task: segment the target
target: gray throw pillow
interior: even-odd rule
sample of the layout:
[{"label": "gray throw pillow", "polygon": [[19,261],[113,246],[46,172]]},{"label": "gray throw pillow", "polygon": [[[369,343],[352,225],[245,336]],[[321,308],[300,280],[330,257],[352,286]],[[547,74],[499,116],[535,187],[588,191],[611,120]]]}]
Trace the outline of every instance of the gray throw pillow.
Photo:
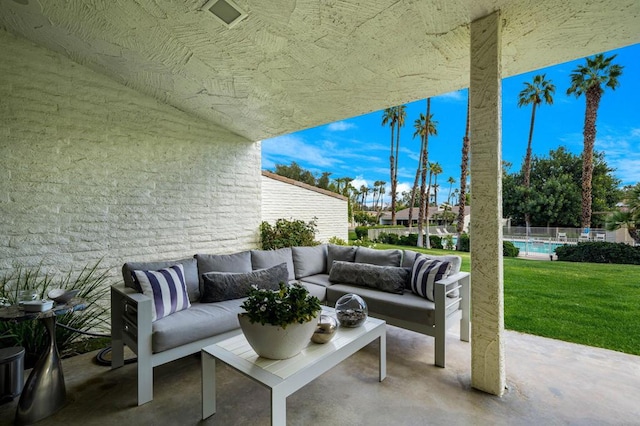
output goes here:
[{"label": "gray throw pillow", "polygon": [[412,271],[408,268],[388,266],[382,266],[360,263],[356,263],[339,261],[335,261],[331,270],[329,278],[330,282],[355,285],[372,288],[387,292],[398,294],[403,294],[406,284],[409,280]]},{"label": "gray throw pillow", "polygon": [[354,262],[355,258],[356,252],[357,247],[353,246],[342,246],[331,244],[327,246],[327,264],[326,269],[327,273],[330,273],[332,266],[333,262],[336,261]]},{"label": "gray throw pillow", "polygon": [[373,249],[365,247],[358,247],[355,257],[355,263],[364,263],[382,266],[393,266],[397,267],[401,266],[402,258],[402,251],[397,249],[381,250]]},{"label": "gray throw pillow", "polygon": [[327,255],[327,244],[322,244],[324,245],[311,246],[292,247],[292,252],[295,275],[296,279],[313,275],[325,273],[326,269]]},{"label": "gray throw pillow", "polygon": [[275,290],[279,289],[280,282],[288,283],[288,272],[285,262],[276,266],[266,269],[256,270],[251,272],[241,273],[208,272],[202,275],[203,281],[203,289],[202,296],[200,300],[201,303],[210,303],[247,297],[253,284],[260,288]]},{"label": "gray throw pillow", "polygon": [[251,255],[249,251],[245,251],[243,252],[228,254],[196,254],[195,257],[197,263],[200,293],[202,293],[203,283],[202,274],[210,272],[233,272],[237,273],[244,272],[252,272]]},{"label": "gray throw pillow", "polygon": [[288,270],[288,281],[295,280],[294,266],[291,247],[284,248],[273,250],[251,250],[251,255],[252,269],[255,270],[268,268],[282,263],[286,263]]}]

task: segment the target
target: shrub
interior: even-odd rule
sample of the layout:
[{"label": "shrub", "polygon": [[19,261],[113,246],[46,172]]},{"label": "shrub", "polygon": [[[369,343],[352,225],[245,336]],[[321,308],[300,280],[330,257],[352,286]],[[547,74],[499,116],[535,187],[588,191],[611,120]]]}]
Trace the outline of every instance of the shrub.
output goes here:
[{"label": "shrub", "polygon": [[[20,291],[25,290],[34,290],[40,299],[44,299],[49,291],[55,288],[70,290],[79,289],[78,298],[82,298],[85,302],[85,309],[57,316],[56,340],[61,356],[68,356],[74,345],[84,339],[84,335],[76,330],[98,332],[108,332],[109,323],[107,306],[108,292],[104,290],[108,285],[107,281],[108,277],[107,272],[98,273],[99,260],[95,265],[84,267],[78,276],[74,276],[72,271],[59,278],[53,277],[47,273],[43,273],[40,266],[32,269],[28,269],[19,265],[10,273],[3,276],[0,280],[0,298],[4,299],[11,304],[17,304]],[[25,367],[30,368],[49,345],[49,340],[39,321],[30,320],[17,322],[6,321],[0,322],[0,348],[18,346],[23,346],[25,350]]]},{"label": "shrub", "polygon": [[449,235],[446,235],[443,239],[443,245],[445,249],[450,250],[454,250],[455,248],[455,246],[453,241],[453,237],[450,233]]},{"label": "shrub", "polygon": [[328,240],[329,244],[331,244],[343,246],[347,246],[348,244],[347,242],[335,236],[333,236]]},{"label": "shrub", "polygon": [[350,240],[354,240],[358,239],[356,232],[353,230],[349,230],[348,233],[348,239]]},{"label": "shrub", "polygon": [[417,245],[418,234],[416,233],[411,233],[411,234],[404,236],[400,236],[398,244],[400,245],[407,246],[416,247]]},{"label": "shrub", "polygon": [[270,250],[288,247],[299,246],[311,246],[319,244],[315,241],[316,225],[315,219],[307,223],[301,220],[294,220],[278,219],[274,227],[265,221],[261,223],[260,228],[262,247],[265,250]]},{"label": "shrub", "polygon": [[369,238],[368,237],[368,230],[369,228],[365,226],[357,226],[355,229],[356,239],[360,239],[360,240]]},{"label": "shrub", "polygon": [[457,250],[460,251],[466,252],[470,252],[470,243],[469,236],[467,233],[463,233],[458,236],[458,240],[457,244],[458,244]]},{"label": "shrub", "polygon": [[377,239],[378,242],[386,244],[398,245],[399,244],[400,236],[396,234],[384,233],[380,233]]},{"label": "shrub", "polygon": [[503,256],[508,257],[518,257],[520,249],[515,246],[511,241],[503,241]]},{"label": "shrub", "polygon": [[623,243],[601,242],[583,242],[576,245],[566,245],[555,248],[556,253],[559,261],[580,262],[605,263],[628,264],[640,265],[640,247],[634,247]]},{"label": "shrub", "polygon": [[434,249],[443,249],[442,241],[442,237],[441,237],[437,235],[429,235],[430,247]]}]

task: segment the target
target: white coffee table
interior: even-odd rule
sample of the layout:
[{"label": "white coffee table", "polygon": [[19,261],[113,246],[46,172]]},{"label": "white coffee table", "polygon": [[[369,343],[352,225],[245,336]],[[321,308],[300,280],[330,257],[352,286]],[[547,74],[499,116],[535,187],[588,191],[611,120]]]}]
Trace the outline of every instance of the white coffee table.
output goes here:
[{"label": "white coffee table", "polygon": [[[386,325],[384,321],[369,317],[364,324],[355,328],[339,327],[334,337],[330,342],[323,344],[310,343],[301,353],[292,358],[284,360],[272,360],[260,357],[255,353],[242,333],[202,349],[202,418],[205,419],[216,413],[216,393],[215,370],[216,359],[221,361],[271,390],[271,425],[286,425],[286,397],[296,391],[376,339],[379,339],[379,380],[382,381],[386,375]],[[333,316],[333,310],[326,307],[322,310],[330,310]]]}]

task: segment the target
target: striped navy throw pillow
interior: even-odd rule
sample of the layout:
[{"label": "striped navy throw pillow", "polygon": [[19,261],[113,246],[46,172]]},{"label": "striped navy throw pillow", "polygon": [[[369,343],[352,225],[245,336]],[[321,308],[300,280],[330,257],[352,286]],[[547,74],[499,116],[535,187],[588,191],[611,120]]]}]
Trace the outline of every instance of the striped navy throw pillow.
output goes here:
[{"label": "striped navy throw pillow", "polygon": [[152,321],[155,321],[171,314],[191,307],[188,295],[185,280],[184,268],[182,264],[178,264],[173,266],[155,271],[134,270],[132,274],[133,278],[139,285],[143,293],[152,299]]},{"label": "striped navy throw pillow", "polygon": [[412,292],[429,300],[434,301],[434,283],[448,276],[451,269],[451,262],[431,259],[425,256],[419,255],[415,259],[412,269],[411,280],[411,288]]}]

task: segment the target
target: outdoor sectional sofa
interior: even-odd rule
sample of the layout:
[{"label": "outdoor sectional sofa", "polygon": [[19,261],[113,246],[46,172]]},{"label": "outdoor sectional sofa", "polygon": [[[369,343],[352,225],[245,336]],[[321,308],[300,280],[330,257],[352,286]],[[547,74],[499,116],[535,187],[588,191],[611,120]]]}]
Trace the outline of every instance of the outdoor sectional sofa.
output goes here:
[{"label": "outdoor sectional sofa", "polygon": [[[343,294],[354,293],[360,295],[368,305],[369,315],[385,320],[389,324],[435,337],[435,365],[445,367],[445,335],[448,328],[460,320],[460,340],[469,341],[470,330],[469,315],[470,278],[468,273],[460,271],[460,256],[428,256],[409,250],[376,250],[364,247],[324,245],[309,247],[295,247],[270,251],[254,250],[225,255],[197,254],[193,257],[174,261],[127,263],[122,268],[124,284],[113,285],[111,289],[112,353],[112,369],[124,366],[124,345],[128,346],[137,356],[138,386],[138,405],[151,401],[153,397],[153,367],[199,352],[202,348],[240,332],[237,314],[251,283],[273,288],[281,281],[300,282],[324,303],[332,307]],[[166,291],[167,282],[171,291]]]}]

